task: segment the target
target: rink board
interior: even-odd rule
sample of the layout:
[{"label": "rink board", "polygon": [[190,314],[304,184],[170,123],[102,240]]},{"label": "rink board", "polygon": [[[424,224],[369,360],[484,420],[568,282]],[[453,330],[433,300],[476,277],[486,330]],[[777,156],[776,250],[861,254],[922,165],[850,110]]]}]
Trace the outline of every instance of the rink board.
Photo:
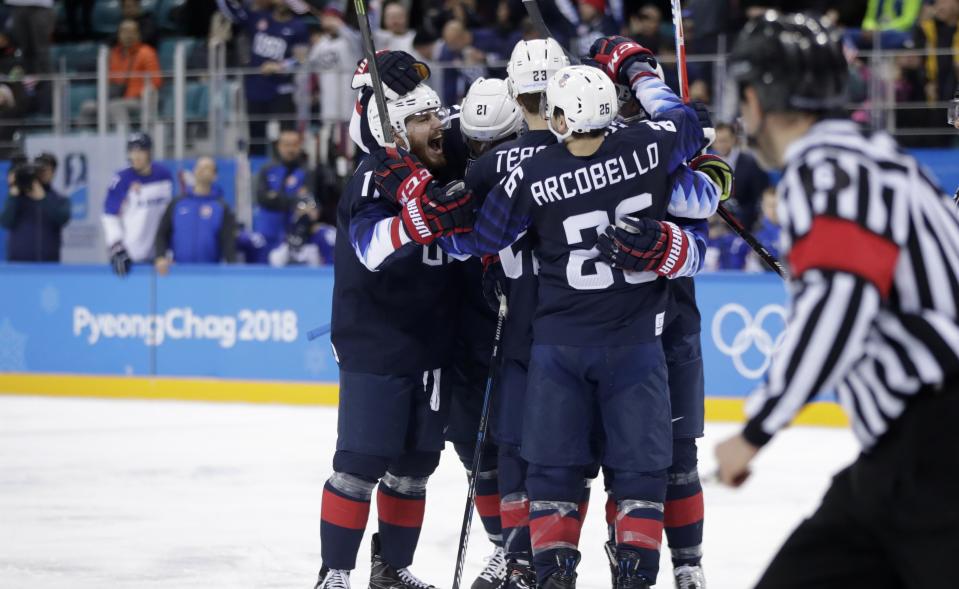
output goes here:
[{"label": "rink board", "polygon": [[[149,266],[136,267],[127,279],[119,279],[102,266],[0,265],[0,392],[19,394],[334,405],[337,400],[337,369],[327,334],[308,342],[305,333],[330,321],[333,274],[331,269],[207,266],[175,267],[167,277],[157,277]],[[785,291],[782,281],[773,274],[707,273],[697,279],[697,295],[702,313],[702,338],[707,388],[707,417],[716,420],[740,420],[744,397],[757,386],[785,326]],[[826,401],[808,409],[803,422],[828,426],[846,423],[835,404]]]}]

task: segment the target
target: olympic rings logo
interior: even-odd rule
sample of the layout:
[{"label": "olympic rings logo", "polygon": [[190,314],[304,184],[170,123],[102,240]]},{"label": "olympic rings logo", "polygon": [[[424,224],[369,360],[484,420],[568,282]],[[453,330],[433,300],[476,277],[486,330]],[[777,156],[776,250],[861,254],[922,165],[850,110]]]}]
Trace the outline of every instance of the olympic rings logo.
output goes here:
[{"label": "olympic rings logo", "polygon": [[[784,324],[786,323],[786,310],[782,305],[770,304],[762,307],[754,318],[746,308],[736,303],[728,303],[717,311],[712,322],[712,338],[719,351],[731,358],[736,369],[744,377],[750,379],[758,379],[766,372],[771,362],[773,353],[779,348],[785,336],[785,328],[773,338],[763,325],[769,317],[774,315],[779,316]],[[730,344],[725,340],[722,329],[723,323],[729,315],[738,316],[743,325]],[[760,366],[755,368],[747,366],[743,358],[744,354],[754,347],[764,358]]]}]

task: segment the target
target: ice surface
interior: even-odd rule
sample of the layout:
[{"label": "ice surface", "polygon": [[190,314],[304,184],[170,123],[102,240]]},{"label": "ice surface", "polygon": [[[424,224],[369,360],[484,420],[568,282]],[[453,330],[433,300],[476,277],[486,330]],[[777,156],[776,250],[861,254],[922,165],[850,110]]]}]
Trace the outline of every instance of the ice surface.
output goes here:
[{"label": "ice surface", "polygon": [[[319,565],[320,500],[323,483],[330,473],[336,432],[334,408],[16,397],[0,397],[0,588],[311,588]],[[753,477],[741,491],[706,485],[705,567],[710,589],[749,588],[789,531],[816,506],[831,474],[853,459],[857,450],[851,435],[843,430],[796,428],[781,435],[760,455]],[[430,482],[426,521],[413,570],[422,578],[447,589],[451,582],[466,485],[464,471],[451,450]],[[608,588],[608,570],[602,550],[604,496],[597,481],[583,537],[579,587],[586,589]],[[466,574],[467,588],[490,548],[476,517],[472,534]],[[731,424],[710,424],[701,446],[702,473],[712,469],[712,446],[738,427]],[[352,587],[363,589],[367,580],[368,546],[365,539]],[[672,587],[670,567],[665,555],[659,587]]]}]

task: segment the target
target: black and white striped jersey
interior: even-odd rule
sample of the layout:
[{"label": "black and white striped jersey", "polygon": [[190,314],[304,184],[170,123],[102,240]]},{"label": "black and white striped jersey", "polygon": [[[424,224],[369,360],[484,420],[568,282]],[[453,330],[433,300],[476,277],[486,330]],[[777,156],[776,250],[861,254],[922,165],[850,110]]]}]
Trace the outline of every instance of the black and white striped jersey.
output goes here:
[{"label": "black and white striped jersey", "polygon": [[786,170],[778,189],[783,245],[791,271],[789,324],[781,346],[775,354],[766,381],[745,406],[749,419],[743,435],[752,443],[760,446],[791,421],[800,409],[820,391],[835,390],[862,446],[868,449],[882,436],[920,390],[930,390],[959,375],[959,213],[951,201],[922,170],[914,158],[900,150],[892,138],[884,133],[865,134],[850,121],[821,121],[786,151]]}]

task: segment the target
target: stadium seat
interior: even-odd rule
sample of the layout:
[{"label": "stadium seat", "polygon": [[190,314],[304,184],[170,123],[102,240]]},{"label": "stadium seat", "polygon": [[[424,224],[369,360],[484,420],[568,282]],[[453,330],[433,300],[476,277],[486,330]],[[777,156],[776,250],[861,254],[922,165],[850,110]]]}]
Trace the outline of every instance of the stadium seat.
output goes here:
[{"label": "stadium seat", "polygon": [[70,118],[74,119],[78,117],[82,104],[88,100],[96,101],[97,95],[96,82],[76,82],[69,85],[69,108]]},{"label": "stadium seat", "polygon": [[186,56],[188,57],[197,39],[186,37],[171,37],[162,39],[159,43],[158,52],[158,58],[161,71],[166,72],[172,71],[174,60],[174,54],[177,43],[182,41],[186,43]]},{"label": "stadium seat", "polygon": [[121,14],[119,0],[96,0],[94,6],[92,19],[94,32],[105,37],[112,38],[116,35],[121,18]]},{"label": "stadium seat", "polygon": [[[191,122],[206,119],[209,111],[209,91],[205,82],[187,82],[185,96],[185,109],[186,121]],[[174,115],[173,87],[170,83],[162,88],[160,94],[160,116],[166,120],[172,120]]]},{"label": "stadium seat", "polygon": [[154,15],[156,24],[160,33],[175,33],[180,32],[179,24],[174,21],[171,17],[171,11],[185,4],[186,0],[157,0],[154,9]]},{"label": "stadium seat", "polygon": [[85,72],[96,72],[97,66],[97,57],[99,44],[94,42],[79,42],[73,43],[52,44],[51,49],[51,60],[55,71],[60,72],[61,60],[63,60],[67,73]]}]

